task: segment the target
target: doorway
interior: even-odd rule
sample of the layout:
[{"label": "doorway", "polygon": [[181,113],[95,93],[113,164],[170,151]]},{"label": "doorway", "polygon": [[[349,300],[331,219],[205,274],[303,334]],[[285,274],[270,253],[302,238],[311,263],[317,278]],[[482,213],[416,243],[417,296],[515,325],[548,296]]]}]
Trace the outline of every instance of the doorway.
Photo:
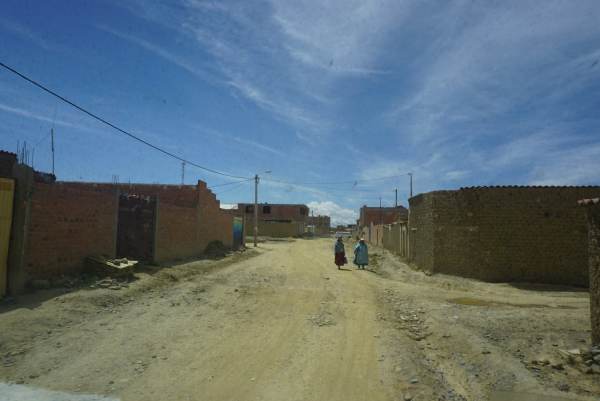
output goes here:
[{"label": "doorway", "polygon": [[117,235],[117,257],[145,261],[152,261],[154,256],[154,248],[156,213],[156,197],[144,196],[133,194],[121,194],[119,197],[119,203]]}]

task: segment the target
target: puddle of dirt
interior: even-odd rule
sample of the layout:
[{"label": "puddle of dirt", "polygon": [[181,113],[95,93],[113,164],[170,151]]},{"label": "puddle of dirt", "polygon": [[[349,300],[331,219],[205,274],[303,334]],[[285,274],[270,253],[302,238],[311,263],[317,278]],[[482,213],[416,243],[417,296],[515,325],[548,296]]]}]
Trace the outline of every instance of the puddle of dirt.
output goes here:
[{"label": "puddle of dirt", "polygon": [[572,306],[558,305],[554,306],[550,305],[534,304],[517,304],[486,300],[482,299],[466,297],[461,297],[457,298],[452,298],[447,301],[454,304],[472,306],[506,306],[520,308],[544,308],[567,309],[578,309]]}]

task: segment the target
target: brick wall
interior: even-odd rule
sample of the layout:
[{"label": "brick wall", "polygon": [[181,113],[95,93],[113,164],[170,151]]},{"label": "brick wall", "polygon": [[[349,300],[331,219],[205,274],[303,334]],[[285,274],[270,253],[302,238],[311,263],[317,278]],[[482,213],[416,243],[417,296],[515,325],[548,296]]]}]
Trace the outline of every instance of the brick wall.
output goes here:
[{"label": "brick wall", "polygon": [[[260,236],[280,238],[292,237],[302,235],[304,231],[304,223],[298,222],[272,222],[258,221],[258,232]],[[254,226],[251,220],[246,226],[245,231],[247,236],[252,236],[254,233]]]},{"label": "brick wall", "polygon": [[380,224],[391,224],[398,221],[408,219],[408,210],[402,206],[394,207],[370,207],[364,206],[360,208],[359,226],[364,227],[368,226],[371,224],[379,225]]},{"label": "brick wall", "polygon": [[410,208],[409,219],[409,240],[410,256],[409,261],[415,264],[425,271],[433,272],[434,266],[434,217],[433,200],[437,192],[418,195],[409,199]]},{"label": "brick wall", "polygon": [[451,274],[491,281],[520,281],[587,286],[589,281],[587,265],[587,250],[584,245],[587,232],[584,211],[573,206],[577,200],[600,194],[600,187],[486,187],[482,188],[467,188],[456,191],[437,191],[411,198],[411,259],[424,269],[434,272]]},{"label": "brick wall", "polygon": [[600,204],[596,198],[595,202],[591,202],[586,205],[588,221],[589,275],[590,301],[592,336],[592,345],[600,345]]},{"label": "brick wall", "polygon": [[73,187],[69,185],[37,183],[33,184],[30,201],[29,222],[25,244],[25,255],[24,268],[29,279],[47,278],[62,274],[78,272],[82,269],[82,263],[85,257],[92,254],[104,254],[114,258],[116,241],[116,215],[118,207],[118,200],[116,194],[112,193]]},{"label": "brick wall", "polygon": [[382,242],[381,246],[387,250],[397,255],[404,257],[408,256],[408,222],[399,222],[393,224],[383,225]]},{"label": "brick wall", "polygon": [[[258,204],[258,220],[285,220],[303,222],[308,222],[309,209],[306,205],[298,204]],[[254,204],[238,204],[238,213],[241,218],[245,213],[247,221],[252,221],[254,214],[253,210]]]},{"label": "brick wall", "polygon": [[203,253],[208,243],[214,240],[221,240],[227,248],[233,246],[233,216],[220,209],[220,203],[204,182],[199,181],[197,186],[107,184],[60,182],[51,184],[34,182],[29,197],[29,214],[26,234],[23,266],[28,280],[42,278],[81,271],[85,256],[101,253],[114,258],[116,250],[118,203],[118,193],[128,193],[152,196],[158,198],[154,251],[154,260],[163,261],[198,256]]},{"label": "brick wall", "polygon": [[198,212],[196,208],[176,206],[163,201],[159,199],[157,206],[155,247],[154,261],[162,261],[189,258],[198,255],[202,253],[206,245],[198,239]]},{"label": "brick wall", "polygon": [[165,193],[158,193],[157,230],[155,260],[161,261],[198,256],[203,253],[207,245],[212,241],[218,240],[228,247],[233,247],[233,216],[227,211],[220,209],[220,203],[212,192],[206,187],[206,183],[199,181],[196,187],[183,186],[180,196],[176,195],[177,191],[172,187],[167,197]]}]

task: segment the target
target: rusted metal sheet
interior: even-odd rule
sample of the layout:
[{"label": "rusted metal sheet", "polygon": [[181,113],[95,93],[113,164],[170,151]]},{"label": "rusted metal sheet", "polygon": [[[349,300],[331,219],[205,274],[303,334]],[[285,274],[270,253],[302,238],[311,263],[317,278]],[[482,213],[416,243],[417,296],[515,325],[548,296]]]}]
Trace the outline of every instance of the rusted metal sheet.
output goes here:
[{"label": "rusted metal sheet", "polygon": [[13,209],[14,187],[14,182],[12,179],[0,178],[0,298],[6,295],[7,283],[7,265],[9,245],[12,221]]}]

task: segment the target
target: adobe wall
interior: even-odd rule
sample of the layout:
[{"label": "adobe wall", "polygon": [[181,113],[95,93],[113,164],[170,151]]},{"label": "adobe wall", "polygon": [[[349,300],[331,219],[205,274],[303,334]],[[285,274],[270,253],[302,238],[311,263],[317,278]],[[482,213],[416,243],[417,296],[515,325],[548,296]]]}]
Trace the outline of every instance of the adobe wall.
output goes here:
[{"label": "adobe wall", "polygon": [[600,204],[596,203],[586,206],[588,219],[588,226],[589,230],[588,235],[589,263],[589,277],[590,299],[590,309],[592,333],[592,345],[600,345]]},{"label": "adobe wall", "polygon": [[498,282],[518,281],[583,286],[588,286],[587,251],[585,244],[587,232],[584,210],[573,206],[577,200],[600,194],[600,187],[488,187],[482,188],[467,188],[456,191],[438,191],[422,195],[421,205],[411,199],[411,229],[415,263],[425,269],[431,268],[433,272],[457,275]]},{"label": "adobe wall", "polygon": [[24,257],[24,270],[28,279],[44,279],[63,274],[75,273],[82,270],[84,257],[94,254],[115,257],[116,241],[118,199],[116,194],[95,190],[74,187],[58,183],[50,184],[34,182],[31,189],[29,208]]},{"label": "adobe wall", "polygon": [[405,221],[383,226],[383,231],[382,246],[387,250],[397,255],[404,257],[408,257],[408,225]]},{"label": "adobe wall", "polygon": [[[268,237],[279,238],[294,237],[302,234],[304,227],[303,223],[297,222],[292,222],[288,223],[284,222],[268,222],[258,221],[258,235]],[[246,226],[246,236],[253,236],[254,225],[253,221],[250,221]]]},{"label": "adobe wall", "polygon": [[442,193],[445,191],[438,191],[425,194],[420,194],[409,199],[410,210],[409,217],[409,243],[410,253],[409,262],[416,264],[420,268],[425,271],[433,272],[434,266],[434,219],[433,202],[435,194]]},{"label": "adobe wall", "polygon": [[359,223],[361,227],[369,226],[371,224],[379,225],[382,224],[391,224],[398,221],[407,219],[408,215],[408,210],[402,206],[394,207],[386,207],[382,208],[362,206],[360,210]]}]

